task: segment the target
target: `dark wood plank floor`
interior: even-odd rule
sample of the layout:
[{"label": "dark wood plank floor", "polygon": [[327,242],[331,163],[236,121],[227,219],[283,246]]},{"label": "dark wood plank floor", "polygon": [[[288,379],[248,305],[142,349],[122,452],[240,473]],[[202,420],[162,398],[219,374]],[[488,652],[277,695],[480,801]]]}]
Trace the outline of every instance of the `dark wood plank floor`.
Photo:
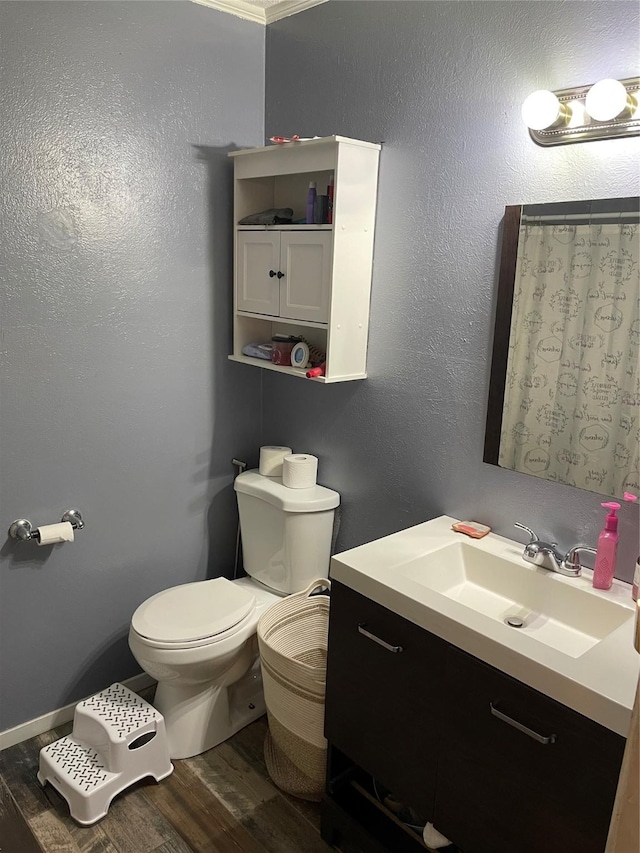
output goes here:
[{"label": "dark wood plank floor", "polygon": [[[285,795],[269,779],[263,756],[263,742],[267,724],[264,716],[219,746],[195,758],[174,762],[174,773],[160,783],[144,779],[113,800],[106,817],[91,827],[81,827],[70,818],[66,801],[49,785],[42,789],[36,779],[39,752],[42,747],[70,732],[71,723],[0,752],[0,853],[173,853],[327,853],[331,850],[319,836],[320,806]],[[353,848],[344,846],[343,853],[358,853]]]}]

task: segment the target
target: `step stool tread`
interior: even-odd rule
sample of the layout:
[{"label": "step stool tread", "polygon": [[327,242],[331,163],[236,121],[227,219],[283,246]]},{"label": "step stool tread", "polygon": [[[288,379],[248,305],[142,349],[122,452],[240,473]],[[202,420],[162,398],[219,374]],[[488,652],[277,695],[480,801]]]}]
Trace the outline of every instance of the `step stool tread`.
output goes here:
[{"label": "step stool tread", "polygon": [[126,739],[131,733],[139,731],[153,721],[161,719],[161,716],[154,707],[120,683],[115,683],[105,690],[79,703],[76,709],[76,714],[90,716],[97,720],[104,728],[109,730],[111,737],[117,740]]},{"label": "step stool tread", "polygon": [[41,756],[48,760],[52,771],[56,773],[60,782],[86,796],[89,792],[93,792],[109,784],[121,774],[113,773],[108,770],[100,754],[90,746],[81,742],[70,736],[66,736],[45,747],[41,752]]}]

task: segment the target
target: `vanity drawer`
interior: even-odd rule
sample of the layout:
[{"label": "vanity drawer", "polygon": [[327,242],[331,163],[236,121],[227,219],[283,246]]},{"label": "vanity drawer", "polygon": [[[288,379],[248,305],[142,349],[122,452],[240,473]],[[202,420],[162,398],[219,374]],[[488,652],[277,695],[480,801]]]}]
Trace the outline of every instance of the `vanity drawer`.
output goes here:
[{"label": "vanity drawer", "polygon": [[434,824],[467,853],[578,853],[603,853],[625,744],[625,739],[489,666],[452,647],[447,654],[447,695],[438,773]]},{"label": "vanity drawer", "polygon": [[326,738],[359,766],[392,791],[404,803],[411,806],[427,819],[432,816],[444,673],[446,644],[414,624],[337,582],[332,582],[328,656],[325,731]]}]

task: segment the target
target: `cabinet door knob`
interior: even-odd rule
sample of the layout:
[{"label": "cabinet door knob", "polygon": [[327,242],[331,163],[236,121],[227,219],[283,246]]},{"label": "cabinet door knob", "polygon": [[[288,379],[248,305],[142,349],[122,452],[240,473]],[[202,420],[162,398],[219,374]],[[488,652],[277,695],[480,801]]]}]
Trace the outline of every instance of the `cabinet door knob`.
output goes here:
[{"label": "cabinet door knob", "polygon": [[490,702],[490,708],[491,714],[500,720],[510,725],[538,742],[544,745],[555,743],[556,739],[556,735],[552,734],[548,736],[541,735],[533,730],[529,728],[498,710],[494,704]]},{"label": "cabinet door knob", "polygon": [[280,279],[286,275],[283,272],[279,271],[277,273],[277,278]]},{"label": "cabinet door knob", "polygon": [[273,270],[269,270],[269,276],[273,278],[274,277],[276,276],[276,272]]},{"label": "cabinet door knob", "polygon": [[390,644],[368,631],[363,624],[358,624],[358,632],[365,637],[373,641],[389,651],[396,653],[400,653],[403,651],[403,647],[399,645],[394,645]]}]

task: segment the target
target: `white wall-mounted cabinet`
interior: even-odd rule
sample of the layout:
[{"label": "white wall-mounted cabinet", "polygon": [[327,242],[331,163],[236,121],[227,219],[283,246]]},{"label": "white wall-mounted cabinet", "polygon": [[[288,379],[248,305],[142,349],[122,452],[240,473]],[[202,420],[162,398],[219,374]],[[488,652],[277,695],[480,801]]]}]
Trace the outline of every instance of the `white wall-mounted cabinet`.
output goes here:
[{"label": "white wall-mounted cabinet", "polygon": [[[379,157],[380,145],[335,136],[230,153],[234,160],[234,323],[232,360],[305,378],[304,369],[285,367],[245,355],[242,349],[249,343],[268,343],[274,334],[299,335],[326,354],[326,375],[312,381],[335,382],[365,378]],[[312,225],[297,222],[305,218],[308,184],[315,180],[319,194],[325,194],[331,178],[334,183],[332,224]],[[293,208],[293,223],[268,226],[238,225],[241,219],[269,208]]]}]

